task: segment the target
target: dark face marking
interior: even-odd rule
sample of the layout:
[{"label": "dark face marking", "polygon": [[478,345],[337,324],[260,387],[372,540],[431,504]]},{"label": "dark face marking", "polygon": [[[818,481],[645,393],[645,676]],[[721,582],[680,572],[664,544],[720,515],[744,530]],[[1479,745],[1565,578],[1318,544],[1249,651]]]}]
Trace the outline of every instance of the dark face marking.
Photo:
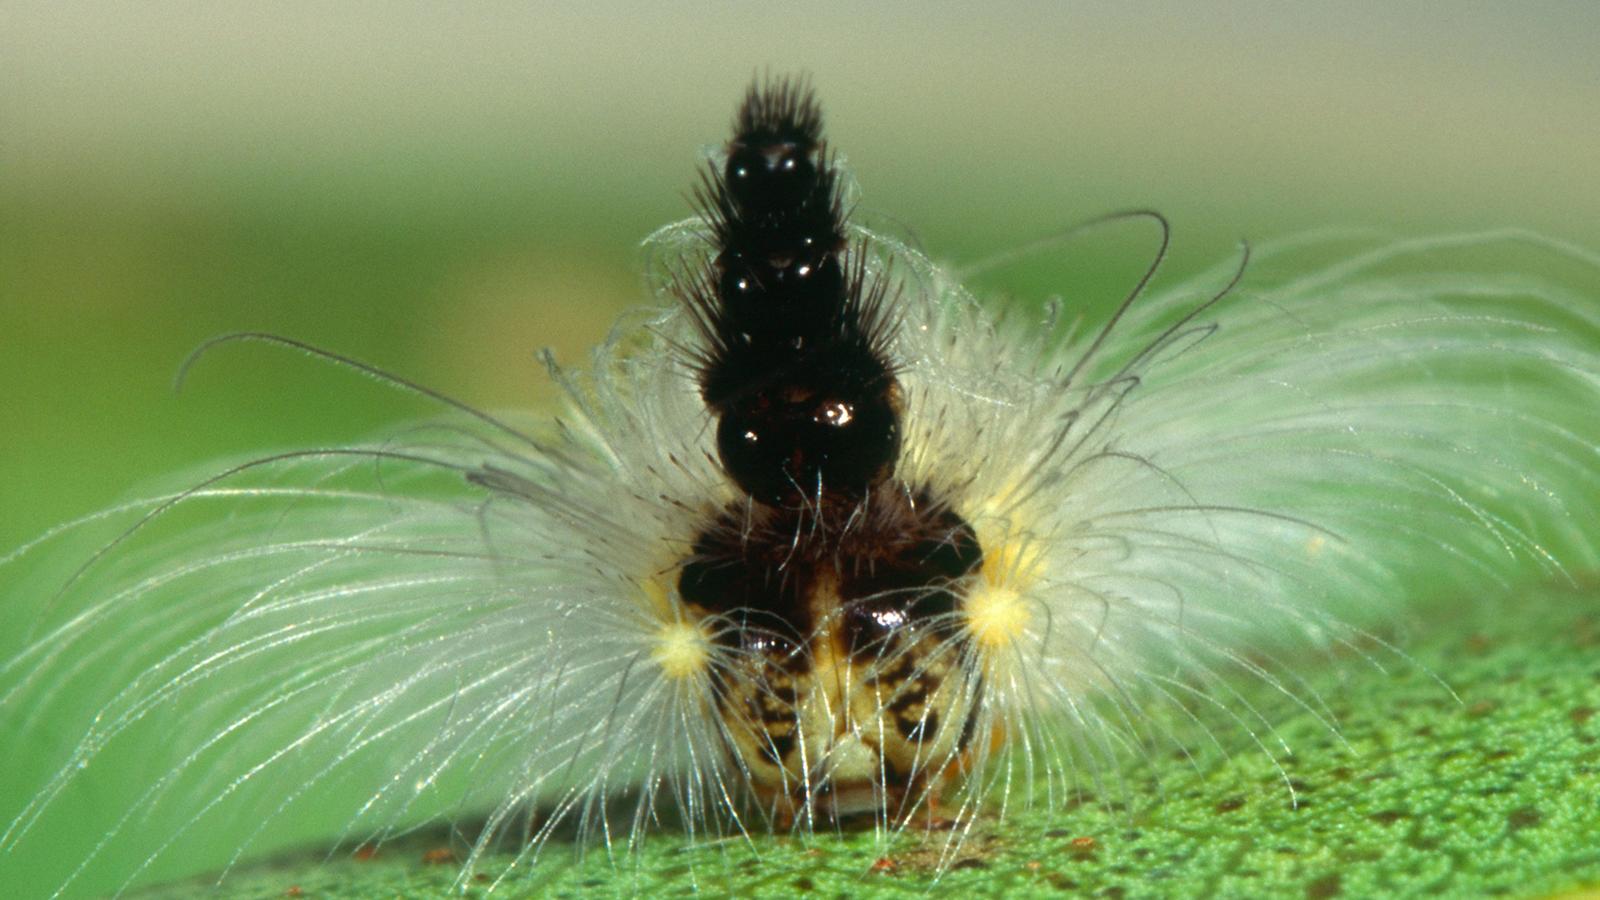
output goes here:
[{"label": "dark face marking", "polygon": [[880,547],[864,557],[849,561],[854,564],[842,573],[839,593],[843,607],[843,628],[852,657],[873,654],[880,643],[913,627],[929,629],[942,638],[956,632],[955,613],[959,610],[961,579],[973,572],[982,561],[982,553],[971,527],[950,511],[940,511],[932,521],[909,533],[883,536]]},{"label": "dark face marking", "polygon": [[[873,774],[889,778],[889,787],[906,788],[912,772],[927,772],[931,758],[961,750],[969,734],[945,735],[940,729],[950,722],[966,722],[976,706],[978,686],[965,683],[959,660],[966,646],[956,619],[967,578],[982,564],[982,554],[971,528],[951,511],[933,509],[899,493],[873,499],[854,528],[839,534],[793,510],[757,510],[758,521],[745,521],[742,510],[729,510],[695,542],[695,557],[681,569],[679,595],[697,615],[712,617],[714,640],[731,652],[718,675],[718,702],[735,753],[760,784],[794,788],[834,741],[855,731],[878,757]],[[809,755],[799,745],[804,732]]]}]

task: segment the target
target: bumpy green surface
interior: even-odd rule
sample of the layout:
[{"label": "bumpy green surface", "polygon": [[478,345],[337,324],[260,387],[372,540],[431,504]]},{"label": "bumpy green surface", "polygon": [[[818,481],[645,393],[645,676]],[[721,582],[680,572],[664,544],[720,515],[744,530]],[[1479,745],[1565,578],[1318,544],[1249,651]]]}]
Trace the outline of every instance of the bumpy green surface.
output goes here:
[{"label": "bumpy green surface", "polygon": [[[1264,740],[1293,748],[1275,761],[1237,731],[1218,735],[1233,752],[1190,760],[1168,750],[1127,764],[1118,789],[981,821],[953,855],[945,852],[949,833],[907,835],[885,846],[869,832],[801,838],[782,836],[689,849],[678,833],[655,834],[642,852],[617,862],[594,850],[580,859],[559,845],[548,848],[535,871],[493,884],[504,865],[489,861],[467,893],[501,896],[688,895],[863,897],[915,895],[1018,896],[1068,891],[1086,896],[1250,896],[1361,897],[1401,894],[1544,896],[1600,887],[1600,594],[1547,589],[1475,616],[1439,615],[1404,640],[1413,663],[1325,665],[1306,681],[1339,720],[1338,733],[1262,686],[1242,692],[1280,724]],[[231,873],[222,891],[231,897],[427,897],[448,892],[460,868],[446,841],[417,837],[328,861],[322,852]],[[156,896],[181,897],[207,893],[210,884],[156,890]]]}]

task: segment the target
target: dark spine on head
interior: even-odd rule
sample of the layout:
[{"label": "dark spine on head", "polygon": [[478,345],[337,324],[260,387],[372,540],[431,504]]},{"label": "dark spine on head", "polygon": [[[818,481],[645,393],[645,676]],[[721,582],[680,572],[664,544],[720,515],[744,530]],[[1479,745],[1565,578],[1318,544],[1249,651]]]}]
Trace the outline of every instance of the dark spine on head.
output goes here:
[{"label": "dark spine on head", "polygon": [[845,219],[839,181],[822,141],[820,109],[807,85],[786,80],[753,85],[739,111],[723,168],[709,171],[696,199],[718,246],[711,270],[700,274],[686,294],[708,344],[699,365],[702,397],[718,418],[717,442],[721,462],[731,478],[761,504],[790,508],[858,498],[890,475],[899,447],[899,391],[883,351],[882,292],[869,284],[864,261],[847,267]]}]

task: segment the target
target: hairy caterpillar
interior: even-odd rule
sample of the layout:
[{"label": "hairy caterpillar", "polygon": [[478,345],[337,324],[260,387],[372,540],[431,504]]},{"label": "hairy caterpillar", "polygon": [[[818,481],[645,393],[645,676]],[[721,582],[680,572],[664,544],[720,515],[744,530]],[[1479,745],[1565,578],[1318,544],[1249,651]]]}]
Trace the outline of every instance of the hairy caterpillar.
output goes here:
[{"label": "hairy caterpillar", "polygon": [[[1547,281],[1474,265],[1515,242],[1490,235],[1394,245],[1336,237],[1264,248],[1186,283],[1147,290],[1161,253],[1106,322],[1079,327],[1069,308],[988,310],[912,247],[849,222],[850,185],[822,144],[819,107],[801,84],[780,81],[751,88],[725,153],[704,179],[700,216],[652,236],[664,307],[624,321],[585,369],[550,368],[569,402],[556,422],[512,422],[439,397],[457,416],[366,447],[313,449],[257,459],[82,524],[108,533],[81,569],[45,585],[18,574],[7,597],[37,597],[29,639],[0,670],[0,726],[19,753],[0,812],[0,873],[18,872],[49,823],[91,808],[96,837],[76,861],[40,879],[64,891],[115,890],[187,866],[225,867],[312,823],[357,843],[437,820],[487,815],[460,884],[495,839],[520,840],[526,862],[565,827],[585,841],[625,847],[668,817],[693,840],[864,820],[886,831],[946,823],[955,841],[978,819],[1037,797],[1139,744],[1145,708],[1205,695],[1224,705],[1241,677],[1295,688],[1284,654],[1339,643],[1426,578],[1466,587],[1592,565],[1600,330],[1591,299]],[[88,779],[153,746],[171,752],[159,778],[129,783]],[[1543,244],[1533,250],[1567,268],[1593,267],[1583,253]],[[92,709],[65,709],[61,697],[102,687]]]}]

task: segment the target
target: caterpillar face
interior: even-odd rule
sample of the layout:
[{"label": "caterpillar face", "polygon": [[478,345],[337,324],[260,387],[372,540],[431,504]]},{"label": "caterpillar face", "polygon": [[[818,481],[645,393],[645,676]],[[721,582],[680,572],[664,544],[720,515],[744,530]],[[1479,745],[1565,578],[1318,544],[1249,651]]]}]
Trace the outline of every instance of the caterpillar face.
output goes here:
[{"label": "caterpillar face", "polygon": [[821,115],[810,92],[788,81],[753,86],[738,114],[724,164],[707,175],[699,201],[718,250],[681,297],[696,318],[706,345],[698,365],[702,397],[717,420],[717,448],[722,469],[745,496],[704,523],[678,576],[679,598],[714,634],[725,660],[711,678],[727,746],[758,790],[792,811],[823,795],[834,811],[878,808],[886,795],[934,787],[970,739],[970,716],[982,699],[978,681],[963,678],[962,657],[972,651],[960,617],[984,552],[971,526],[944,501],[895,477],[905,411],[886,340],[900,326],[885,309],[886,282],[860,263],[847,271],[844,213],[837,180],[821,145]]},{"label": "caterpillar face", "polygon": [[811,510],[730,510],[703,533],[679,579],[680,596],[698,616],[716,621],[713,640],[726,651],[726,664],[713,677],[717,705],[731,749],[762,792],[800,805],[825,796],[833,809],[847,811],[874,800],[878,788],[894,792],[929,786],[956,758],[970,737],[967,719],[980,699],[980,684],[965,678],[962,662],[972,650],[959,618],[982,555],[972,529],[953,513],[904,492],[883,491],[851,508],[863,521],[835,531],[818,527]]}]

